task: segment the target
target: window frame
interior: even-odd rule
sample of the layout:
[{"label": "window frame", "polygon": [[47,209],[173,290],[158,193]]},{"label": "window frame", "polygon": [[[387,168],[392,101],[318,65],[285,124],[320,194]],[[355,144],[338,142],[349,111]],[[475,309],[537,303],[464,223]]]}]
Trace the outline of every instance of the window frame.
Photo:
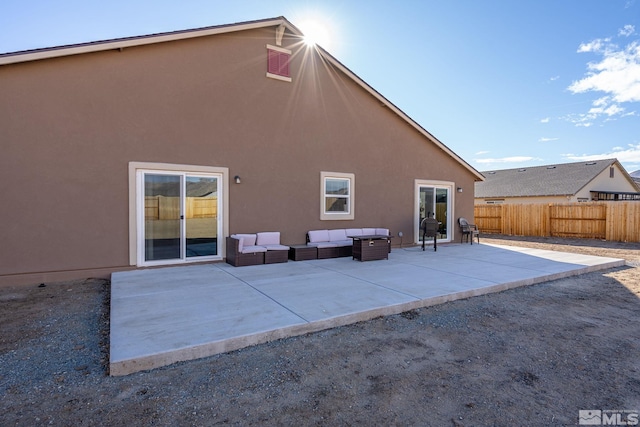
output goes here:
[{"label": "window frame", "polygon": [[[218,214],[221,220],[219,232],[220,238],[223,242],[225,237],[229,235],[229,196],[229,169],[225,167],[199,166],[193,165],[161,163],[155,162],[142,162],[132,161],[128,163],[129,199],[129,265],[139,267],[147,264],[142,253],[143,237],[141,233],[143,229],[139,219],[144,217],[144,198],[143,189],[138,182],[141,174],[150,171],[165,174],[204,175],[220,175],[218,201]],[[185,263],[203,261],[196,256],[195,258],[187,258],[183,261],[169,260],[163,264],[174,265]],[[217,255],[211,259],[221,260],[226,257],[226,245],[221,244]]]},{"label": "window frame", "polygon": [[[266,76],[275,79],[287,82],[292,82],[290,68],[292,51],[284,48],[267,44],[266,46],[267,50],[267,71]],[[272,58],[278,58],[278,72],[273,72],[271,65]],[[281,61],[286,56],[286,66],[282,67]]]},{"label": "window frame", "polygon": [[[355,174],[351,173],[331,172],[326,172],[322,171],[320,179],[320,220],[354,220],[355,216]],[[328,179],[335,179],[348,181],[348,194],[345,198],[347,199],[347,212],[334,212],[326,210],[326,203],[327,197],[336,197],[336,194],[327,194],[326,189],[326,184]]]}]

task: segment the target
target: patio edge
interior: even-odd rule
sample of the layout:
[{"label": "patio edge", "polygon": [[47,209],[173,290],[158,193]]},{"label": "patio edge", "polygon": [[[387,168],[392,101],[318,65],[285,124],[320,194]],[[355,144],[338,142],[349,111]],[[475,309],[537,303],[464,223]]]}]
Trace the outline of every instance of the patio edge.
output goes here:
[{"label": "patio edge", "polygon": [[533,278],[504,283],[447,294],[373,309],[288,327],[241,336],[218,341],[130,359],[109,362],[109,376],[122,376],[166,366],[176,363],[209,357],[214,355],[228,352],[285,338],[299,336],[324,330],[370,320],[378,317],[398,314],[403,312],[453,301],[499,292],[520,287],[543,283],[564,278],[626,265],[625,259],[612,259],[611,261],[564,272],[550,274]]}]

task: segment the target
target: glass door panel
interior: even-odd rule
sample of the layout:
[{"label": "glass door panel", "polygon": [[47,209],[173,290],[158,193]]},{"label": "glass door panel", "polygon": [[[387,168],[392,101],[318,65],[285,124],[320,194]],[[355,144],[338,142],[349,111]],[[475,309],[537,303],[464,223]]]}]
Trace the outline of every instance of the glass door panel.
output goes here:
[{"label": "glass door panel", "polygon": [[[425,186],[420,186],[418,195],[419,199],[419,225],[424,218],[434,218],[440,222],[438,237],[439,240],[448,240],[448,216],[449,194],[449,188],[444,188]],[[421,233],[418,238],[418,242],[422,241]]]},{"label": "glass door panel", "polygon": [[439,239],[447,239],[447,228],[448,220],[447,216],[448,200],[448,189],[444,188],[436,188],[435,209],[436,219],[440,222],[439,231]]},{"label": "glass door panel", "polygon": [[419,219],[421,224],[424,218],[433,218],[435,210],[434,205],[435,205],[434,192],[434,188],[428,187],[420,187],[419,200],[420,212]]},{"label": "glass door panel", "polygon": [[186,176],[185,218],[186,224],[186,257],[214,256],[218,254],[217,238],[218,228],[218,177]]},{"label": "glass door panel", "polygon": [[181,203],[180,199],[181,187],[181,177],[177,175],[149,174],[144,174],[144,238],[145,244],[144,251],[145,261],[176,259],[181,258]]}]

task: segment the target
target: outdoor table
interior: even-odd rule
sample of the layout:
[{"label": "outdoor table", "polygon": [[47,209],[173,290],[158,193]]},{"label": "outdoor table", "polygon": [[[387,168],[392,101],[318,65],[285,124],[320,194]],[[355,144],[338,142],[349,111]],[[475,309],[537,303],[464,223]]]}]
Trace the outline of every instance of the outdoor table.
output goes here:
[{"label": "outdoor table", "polygon": [[317,252],[317,248],[313,246],[301,245],[290,245],[289,255],[289,259],[296,261],[308,260],[312,260],[317,259],[318,255]]},{"label": "outdoor table", "polygon": [[353,246],[352,251],[353,259],[363,261],[388,259],[389,247],[391,236],[387,235],[362,235],[358,236],[346,236],[353,239]]}]

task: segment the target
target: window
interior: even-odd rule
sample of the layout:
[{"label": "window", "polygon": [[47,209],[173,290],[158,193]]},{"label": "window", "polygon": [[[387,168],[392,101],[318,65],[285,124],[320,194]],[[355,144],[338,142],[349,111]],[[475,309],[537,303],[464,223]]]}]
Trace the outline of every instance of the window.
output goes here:
[{"label": "window", "polygon": [[614,167],[610,167],[610,171],[609,169],[610,174],[610,178],[614,178],[615,174],[615,170]]},{"label": "window", "polygon": [[321,220],[350,220],[354,219],[354,189],[355,175],[346,173],[321,172]]},{"label": "window", "polygon": [[290,67],[291,51],[286,49],[270,45],[267,45],[267,77],[274,78],[280,80],[291,82]]}]

